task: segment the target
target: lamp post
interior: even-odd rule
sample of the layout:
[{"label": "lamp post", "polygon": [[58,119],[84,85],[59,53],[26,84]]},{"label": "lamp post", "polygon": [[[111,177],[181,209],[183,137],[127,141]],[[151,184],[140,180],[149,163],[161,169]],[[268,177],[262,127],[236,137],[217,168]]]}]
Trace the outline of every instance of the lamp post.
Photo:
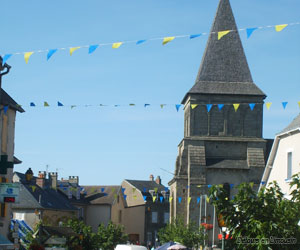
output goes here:
[{"label": "lamp post", "polygon": [[226,249],[225,248],[225,235],[227,228],[225,227],[223,227],[221,228],[222,232],[222,250]]}]

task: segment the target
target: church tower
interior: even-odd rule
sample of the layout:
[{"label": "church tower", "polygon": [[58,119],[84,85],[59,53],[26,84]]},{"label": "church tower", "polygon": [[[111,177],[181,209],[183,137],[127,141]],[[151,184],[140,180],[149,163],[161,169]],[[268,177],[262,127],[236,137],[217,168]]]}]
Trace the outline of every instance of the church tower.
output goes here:
[{"label": "church tower", "polygon": [[[230,4],[229,0],[220,0],[219,4],[199,70],[194,86],[187,92],[182,101],[184,108],[184,137],[178,147],[178,155],[176,161],[174,177],[169,183],[170,187],[170,196],[174,198],[170,203],[170,217],[183,216],[186,224],[192,221],[198,224],[202,222],[213,223],[213,209],[207,212],[206,218],[199,219],[201,213],[206,209],[204,205],[200,208],[199,197],[208,193],[208,185],[229,183],[235,186],[243,182],[253,182],[258,187],[263,173],[267,156],[267,140],[262,138],[263,116],[263,105],[266,95],[257,87],[253,81],[242,45]],[[228,34],[218,40],[218,32],[230,30]],[[234,188],[231,188],[231,196],[234,195]]]}]

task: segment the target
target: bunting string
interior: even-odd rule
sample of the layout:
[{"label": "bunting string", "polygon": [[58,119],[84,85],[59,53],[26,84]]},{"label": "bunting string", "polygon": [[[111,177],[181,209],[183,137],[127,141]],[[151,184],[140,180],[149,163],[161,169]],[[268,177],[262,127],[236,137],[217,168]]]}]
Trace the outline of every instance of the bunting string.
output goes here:
[{"label": "bunting string", "polygon": [[[200,37],[205,35],[209,35],[210,33],[205,32],[203,33],[193,34],[187,35],[183,35],[160,37],[138,40],[134,40],[117,42],[101,43],[97,44],[80,46],[64,47],[51,49],[33,50],[24,52],[6,53],[0,54],[3,58],[3,64],[14,55],[23,55],[26,65],[28,62],[32,55],[38,53],[46,53],[46,60],[48,61],[56,52],[60,51],[65,50],[69,51],[70,56],[72,56],[74,52],[80,49],[84,48],[88,48],[88,54],[92,54],[94,52],[100,47],[106,46],[110,46],[114,49],[118,49],[124,44],[134,43],[134,44],[138,45],[142,44],[146,42],[159,40],[162,41],[162,45],[169,43],[175,39],[182,38],[187,38],[192,39]],[[236,30],[225,30],[214,32],[210,32],[213,34],[217,34],[218,40],[222,39],[225,36],[231,32],[238,31],[246,31],[246,35],[249,40],[255,30],[262,29],[274,28],[276,32],[280,32],[288,26],[299,25],[300,22],[294,22],[294,23],[274,25],[263,26],[248,28],[244,28]]]}]

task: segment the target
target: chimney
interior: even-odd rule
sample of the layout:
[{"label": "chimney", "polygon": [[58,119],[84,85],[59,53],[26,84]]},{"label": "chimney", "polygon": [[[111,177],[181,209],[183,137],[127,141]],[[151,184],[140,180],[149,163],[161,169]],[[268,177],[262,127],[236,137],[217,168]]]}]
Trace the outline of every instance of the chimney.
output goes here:
[{"label": "chimney", "polygon": [[56,189],[57,187],[57,179],[58,175],[57,172],[50,172],[49,174],[50,186],[51,188]]},{"label": "chimney", "polygon": [[39,171],[38,176],[36,179],[36,185],[40,186],[38,187],[44,188],[45,184],[45,180],[46,172],[44,171]]},{"label": "chimney", "polygon": [[155,180],[156,183],[160,185],[161,185],[161,180],[160,176],[157,176]]},{"label": "chimney", "polygon": [[79,182],[79,177],[77,176],[69,176],[69,181],[68,182],[73,184],[77,184],[78,186]]},{"label": "chimney", "polygon": [[154,181],[154,177],[152,173],[149,178],[150,178],[150,181]]}]

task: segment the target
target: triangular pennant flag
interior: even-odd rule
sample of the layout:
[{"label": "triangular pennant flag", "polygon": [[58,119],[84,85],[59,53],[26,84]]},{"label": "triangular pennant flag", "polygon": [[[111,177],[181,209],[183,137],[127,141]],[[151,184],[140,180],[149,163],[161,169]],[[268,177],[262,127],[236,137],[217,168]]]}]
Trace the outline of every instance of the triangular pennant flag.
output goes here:
[{"label": "triangular pennant flag", "polygon": [[44,103],[44,107],[49,107],[49,105],[45,100]]},{"label": "triangular pennant flag", "polygon": [[233,188],[234,186],[234,184],[230,184],[230,188]]},{"label": "triangular pennant flag", "polygon": [[178,197],[178,202],[181,203],[182,199],[182,197]]},{"label": "triangular pennant flag", "polygon": [[132,189],[133,194],[134,192],[135,194],[136,189],[134,186]]},{"label": "triangular pennant flag", "polygon": [[104,192],[105,190],[105,188],[101,188],[101,192]]},{"label": "triangular pennant flag", "polygon": [[107,193],[103,193],[103,196],[108,196],[108,194]]},{"label": "triangular pennant flag", "polygon": [[201,199],[200,197],[197,197],[197,203],[198,205]]},{"label": "triangular pennant flag", "polygon": [[158,189],[156,186],[154,189],[155,193],[157,193]]},{"label": "triangular pennant flag", "polygon": [[167,192],[169,191],[168,187],[165,187],[164,191],[165,189],[165,192]]},{"label": "triangular pennant flag", "polygon": [[224,104],[218,104],[219,111],[220,109],[221,111],[224,106]]},{"label": "triangular pennant flag", "polygon": [[75,108],[77,106],[75,105],[71,105],[71,109]]},{"label": "triangular pennant flag", "polygon": [[298,101],[298,105],[300,109],[300,101]]},{"label": "triangular pennant flag", "polygon": [[25,52],[24,55],[24,59],[26,63],[27,64],[30,57],[34,52]]},{"label": "triangular pennant flag", "polygon": [[6,114],[8,109],[8,106],[4,106],[3,109],[4,110],[4,114]]},{"label": "triangular pennant flag", "polygon": [[285,110],[287,105],[288,103],[288,102],[282,102],[282,105]]},{"label": "triangular pennant flag", "polygon": [[197,104],[191,104],[191,108],[194,109],[199,105]]},{"label": "triangular pennant flag", "polygon": [[210,200],[208,196],[206,196],[206,201],[208,204]]},{"label": "triangular pennant flag", "polygon": [[169,202],[172,202],[173,198],[174,197],[169,197]]},{"label": "triangular pennant flag", "polygon": [[252,111],[253,111],[254,107],[255,107],[255,103],[250,103],[249,106]]},{"label": "triangular pennant flag", "polygon": [[272,104],[272,102],[267,102],[266,105],[267,109],[269,110]]},{"label": "triangular pennant flag", "polygon": [[143,192],[147,192],[147,188],[145,186],[143,189]]},{"label": "triangular pennant flag", "polygon": [[34,106],[32,107],[36,106],[32,101],[30,104],[30,106]]},{"label": "triangular pennant flag", "polygon": [[224,31],[219,31],[218,34],[218,40],[219,40],[224,36],[228,34],[231,30],[228,30]]},{"label": "triangular pennant flag", "polygon": [[241,104],[233,104],[235,112],[237,111],[240,105]]},{"label": "triangular pennant flag", "polygon": [[116,194],[114,194],[114,198],[117,198],[118,195]]},{"label": "triangular pennant flag", "polygon": [[89,48],[88,53],[90,54],[94,52],[99,46],[100,45],[90,45]]},{"label": "triangular pennant flag", "polygon": [[4,65],[8,59],[13,55],[11,54],[8,54],[4,55],[2,62],[2,65]]},{"label": "triangular pennant flag", "polygon": [[202,185],[197,185],[198,188],[202,187]]},{"label": "triangular pennant flag", "polygon": [[191,187],[188,185],[185,187],[188,189]]},{"label": "triangular pennant flag", "polygon": [[127,195],[124,194],[123,196],[125,201],[127,197]]},{"label": "triangular pennant flag", "polygon": [[264,181],[262,181],[261,184],[263,185],[267,182]]},{"label": "triangular pennant flag", "polygon": [[[91,189],[91,193],[92,193],[96,190],[95,189],[93,186]],[[71,186],[71,191],[73,189]]]},{"label": "triangular pennant flag", "polygon": [[207,112],[210,112],[211,108],[212,108],[213,104],[206,104],[207,110]]},{"label": "triangular pennant flag", "polygon": [[120,47],[122,44],[122,42],[117,42],[119,43],[114,43],[112,44],[112,48],[116,49]]},{"label": "triangular pennant flag", "polygon": [[115,192],[115,188],[114,187],[111,189],[112,191],[113,194]]},{"label": "triangular pennant flag", "polygon": [[254,182],[250,182],[249,184],[251,188],[253,188]]},{"label": "triangular pennant flag", "polygon": [[190,39],[196,38],[202,35],[200,34],[193,34],[195,35],[190,35]]},{"label": "triangular pennant flag", "polygon": [[163,38],[162,46],[163,45],[164,45],[170,42],[176,38],[174,37],[167,37]]},{"label": "triangular pennant flag", "polygon": [[140,40],[136,42],[136,46],[137,45],[145,42],[147,40]]},{"label": "triangular pennant flag", "polygon": [[176,104],[175,106],[178,113],[180,106],[181,108],[181,104]]},{"label": "triangular pennant flag", "polygon": [[135,104],[131,104],[133,103],[129,104],[129,106],[135,106]]},{"label": "triangular pennant flag", "polygon": [[133,197],[136,201],[137,197],[135,194]]},{"label": "triangular pennant flag", "polygon": [[160,200],[161,204],[163,201],[163,197],[161,195]]},{"label": "triangular pennant flag", "polygon": [[153,202],[155,202],[157,197],[155,196],[153,196]]},{"label": "triangular pennant flag", "polygon": [[259,28],[247,28],[246,30],[247,34],[247,38],[249,39],[253,32]]},{"label": "triangular pennant flag", "polygon": [[190,203],[192,198],[193,197],[188,197],[188,203]]},{"label": "triangular pennant flag", "polygon": [[209,184],[209,185],[206,186],[209,188],[211,188],[213,186]]},{"label": "triangular pennant flag", "polygon": [[167,104],[160,104],[160,107],[162,108]]},{"label": "triangular pennant flag", "polygon": [[47,60],[49,60],[56,51],[57,53],[57,49],[53,49],[49,50],[49,52],[47,54]]},{"label": "triangular pennant flag", "polygon": [[143,196],[144,200],[145,202],[147,198],[147,196]]},{"label": "triangular pennant flag", "polygon": [[144,104],[144,107],[150,106],[150,104]]},{"label": "triangular pennant flag", "polygon": [[126,189],[127,188],[122,188],[122,192],[124,195],[124,193]]},{"label": "triangular pennant flag", "polygon": [[70,51],[70,56],[72,56],[73,52],[79,49],[81,47],[72,47],[68,50]]},{"label": "triangular pennant flag", "polygon": [[281,31],[286,27],[289,25],[287,24],[283,24],[281,25],[276,25],[275,28],[276,32],[280,32]]},{"label": "triangular pennant flag", "polygon": [[57,105],[60,106],[65,106],[60,102],[58,100]]},{"label": "triangular pennant flag", "polygon": [[32,185],[31,187],[33,192],[35,192],[36,188],[37,187]]}]

